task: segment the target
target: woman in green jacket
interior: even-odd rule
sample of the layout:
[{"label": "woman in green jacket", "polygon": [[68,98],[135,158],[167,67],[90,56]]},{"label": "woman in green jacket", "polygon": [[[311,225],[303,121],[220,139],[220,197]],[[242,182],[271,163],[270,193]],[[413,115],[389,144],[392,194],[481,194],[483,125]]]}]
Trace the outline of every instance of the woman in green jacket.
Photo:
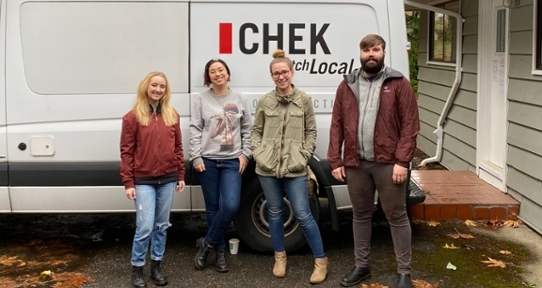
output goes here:
[{"label": "woman in green jacket", "polygon": [[283,50],[279,49],[272,54],[274,58],[270,64],[270,72],[276,88],[260,98],[257,105],[251,137],[252,141],[253,157],[256,162],[256,170],[267,201],[270,233],[275,253],[274,276],[281,278],[286,276],[286,252],[284,246],[284,225],[283,220],[284,204],[283,191],[285,191],[295,216],[302,229],[315,257],[315,266],[309,282],[313,284],[323,283],[327,275],[327,266],[328,260],[325,256],[322,240],[319,229],[311,213],[308,197],[306,166],[315,149],[316,129],[314,113],[311,99],[306,93],[298,89],[291,83],[294,72],[292,61],[286,57]]}]

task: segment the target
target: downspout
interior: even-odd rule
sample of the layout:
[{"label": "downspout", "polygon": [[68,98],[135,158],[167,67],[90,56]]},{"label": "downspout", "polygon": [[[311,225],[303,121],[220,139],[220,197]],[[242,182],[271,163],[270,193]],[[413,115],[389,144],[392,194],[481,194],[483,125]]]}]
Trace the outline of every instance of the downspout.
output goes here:
[{"label": "downspout", "polygon": [[420,165],[424,166],[427,164],[435,162],[440,162],[442,156],[443,144],[443,126],[452,106],[462,79],[462,28],[463,19],[460,14],[436,7],[408,0],[404,0],[404,4],[430,11],[448,15],[456,18],[457,22],[456,32],[457,38],[456,58],[455,75],[455,79],[449,94],[437,123],[437,128],[433,132],[437,137],[437,144],[435,156],[423,160]]}]

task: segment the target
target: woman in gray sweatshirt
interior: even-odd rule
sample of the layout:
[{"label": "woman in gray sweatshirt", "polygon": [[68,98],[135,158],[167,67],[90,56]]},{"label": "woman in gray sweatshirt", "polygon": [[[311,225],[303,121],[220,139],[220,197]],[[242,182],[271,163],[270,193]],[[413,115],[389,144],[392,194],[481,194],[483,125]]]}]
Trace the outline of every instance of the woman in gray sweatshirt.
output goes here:
[{"label": "woman in gray sweatshirt", "polygon": [[207,258],[213,249],[216,253],[215,271],[227,273],[228,269],[224,251],[225,245],[224,234],[229,227],[239,206],[241,193],[242,175],[252,155],[250,140],[252,121],[248,103],[242,94],[229,88],[230,72],[228,65],[221,59],[212,59],[205,65],[204,80],[204,85],[211,88],[200,93],[193,103],[190,126],[190,142],[189,157],[199,178],[205,202],[208,231],[206,236],[197,240],[198,251],[194,260],[196,268],[200,270],[205,267]]}]

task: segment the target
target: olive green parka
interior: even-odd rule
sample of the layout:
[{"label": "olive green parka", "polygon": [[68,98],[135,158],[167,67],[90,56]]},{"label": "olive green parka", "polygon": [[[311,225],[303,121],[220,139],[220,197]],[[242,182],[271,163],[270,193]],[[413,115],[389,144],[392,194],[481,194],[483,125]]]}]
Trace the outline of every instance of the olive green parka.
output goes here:
[{"label": "olive green parka", "polygon": [[251,145],[253,152],[253,157],[256,163],[256,174],[263,176],[282,178],[292,178],[306,175],[306,168],[308,161],[314,152],[317,133],[314,112],[311,98],[304,92],[294,87],[292,93],[286,96],[281,96],[274,90],[261,97],[257,104],[251,138]]}]

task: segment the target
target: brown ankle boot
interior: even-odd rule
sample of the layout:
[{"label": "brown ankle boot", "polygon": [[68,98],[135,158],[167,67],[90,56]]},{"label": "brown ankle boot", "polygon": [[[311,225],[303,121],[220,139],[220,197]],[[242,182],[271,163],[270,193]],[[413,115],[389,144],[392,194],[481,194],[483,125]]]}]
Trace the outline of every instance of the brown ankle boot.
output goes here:
[{"label": "brown ankle boot", "polygon": [[279,252],[275,252],[275,257],[274,255],[275,261],[273,272],[274,276],[278,278],[281,278],[285,277],[286,271],[287,258],[286,253],[285,251]]},{"label": "brown ankle boot", "polygon": [[319,284],[324,282],[327,276],[328,268],[327,270],[328,264],[328,258],[326,257],[324,258],[315,258],[314,269],[312,274],[310,278],[310,283],[313,284]]}]

